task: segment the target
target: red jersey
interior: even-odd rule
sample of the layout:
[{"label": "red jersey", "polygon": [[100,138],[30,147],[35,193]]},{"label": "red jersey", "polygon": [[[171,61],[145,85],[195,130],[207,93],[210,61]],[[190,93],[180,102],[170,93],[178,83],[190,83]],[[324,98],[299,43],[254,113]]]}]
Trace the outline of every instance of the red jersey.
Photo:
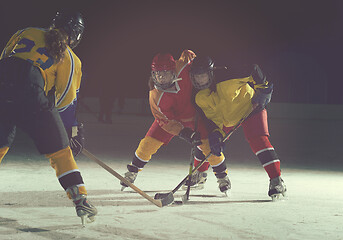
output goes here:
[{"label": "red jersey", "polygon": [[149,92],[149,101],[151,110],[153,115],[161,127],[163,129],[169,133],[174,135],[178,135],[183,128],[183,123],[194,121],[195,117],[195,109],[191,102],[192,86],[189,74],[191,62],[195,56],[193,52],[189,50],[184,50],[182,53],[180,58],[176,61],[176,65],[177,77],[182,79],[175,83],[175,89],[168,91],[162,91],[155,88]]}]

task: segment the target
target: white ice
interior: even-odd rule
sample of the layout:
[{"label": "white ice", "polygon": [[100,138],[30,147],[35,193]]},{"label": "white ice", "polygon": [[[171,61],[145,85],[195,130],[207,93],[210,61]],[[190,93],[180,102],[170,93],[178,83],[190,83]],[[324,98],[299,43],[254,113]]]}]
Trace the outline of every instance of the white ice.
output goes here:
[{"label": "white ice", "polygon": [[[95,221],[83,228],[72,204],[57,181],[54,171],[43,157],[38,155],[32,144],[19,132],[14,146],[2,162],[0,169],[0,239],[26,239],[189,239],[319,239],[343,239],[343,182],[342,163],[333,162],[332,170],[321,170],[329,167],[329,160],[318,167],[320,161],[314,157],[316,153],[310,152],[311,159],[306,159],[308,144],[300,143],[305,147],[297,149],[298,144],[288,141],[295,123],[276,118],[270,120],[271,139],[275,148],[279,150],[283,177],[288,189],[288,198],[272,203],[267,195],[269,181],[267,175],[255,156],[251,154],[248,144],[244,140],[241,131],[233,135],[227,146],[226,151],[232,190],[227,198],[218,189],[215,177],[210,168],[208,180],[203,190],[191,191],[189,204],[167,206],[160,209],[129,188],[121,192],[118,180],[94,162],[83,156],[78,158],[77,163],[87,187],[90,201],[100,210]],[[80,116],[87,130],[87,149],[120,174],[124,173],[136,147],[148,128],[152,121],[151,117],[128,114],[119,116],[114,115],[114,123],[110,125],[97,123],[95,116],[85,114]],[[158,152],[138,176],[135,185],[153,197],[158,192],[169,192],[187,175],[190,155],[190,147],[179,139],[173,139],[172,143]],[[175,195],[175,200],[180,200],[185,191],[178,191]],[[307,139],[315,140],[309,130]],[[322,151],[314,147],[313,151],[321,155]],[[306,124],[301,121],[297,121],[297,126]],[[320,129],[313,121],[313,128]],[[313,164],[308,163],[313,158]],[[302,134],[300,139],[306,138]],[[330,126],[326,121],[325,125]]]}]

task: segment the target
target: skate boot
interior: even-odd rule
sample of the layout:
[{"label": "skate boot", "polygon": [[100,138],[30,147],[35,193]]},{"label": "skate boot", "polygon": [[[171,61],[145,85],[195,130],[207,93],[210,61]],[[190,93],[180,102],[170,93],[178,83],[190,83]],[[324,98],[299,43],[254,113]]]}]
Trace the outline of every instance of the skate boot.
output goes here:
[{"label": "skate boot", "polygon": [[79,194],[79,190],[77,186],[75,185],[67,189],[67,191],[70,195],[76,209],[77,216],[81,218],[83,228],[85,224],[87,217],[89,222],[93,222],[95,220],[95,216],[97,213],[97,209],[87,200],[87,196],[83,194]]},{"label": "skate boot", "polygon": [[227,194],[227,190],[228,192],[231,188],[231,183],[228,177],[229,176],[226,176],[222,178],[217,178],[217,183],[218,181],[220,191],[224,193],[226,196]]},{"label": "skate boot", "polygon": [[[207,172],[200,172],[196,171],[196,172],[192,174],[191,179],[190,186],[193,190],[194,189],[200,190],[204,188],[204,185],[207,180]],[[185,184],[182,187],[183,190],[186,190],[188,187],[188,179]]]},{"label": "skate boot", "polygon": [[[131,172],[129,171],[124,174],[124,178],[131,183],[135,183],[134,182],[138,174],[137,172]],[[128,187],[125,183],[121,181],[120,183],[122,186],[121,191],[122,191],[127,187]]]},{"label": "skate boot", "polygon": [[270,180],[268,195],[272,198],[273,202],[274,201],[280,198],[281,195],[284,196],[286,195],[286,190],[287,192],[286,186],[284,183],[283,179],[279,176],[278,177],[271,179]]}]

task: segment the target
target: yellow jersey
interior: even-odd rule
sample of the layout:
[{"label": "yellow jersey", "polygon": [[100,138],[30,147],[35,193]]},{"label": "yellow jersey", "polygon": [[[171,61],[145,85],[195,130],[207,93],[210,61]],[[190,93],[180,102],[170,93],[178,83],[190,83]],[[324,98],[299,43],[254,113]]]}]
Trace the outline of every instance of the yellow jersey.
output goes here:
[{"label": "yellow jersey", "polygon": [[45,41],[45,34],[48,30],[46,29],[30,27],[16,32],[9,41],[2,52],[1,59],[8,57],[17,57],[28,61],[39,68],[42,74],[45,84],[44,89],[46,94],[55,86],[55,106],[60,113],[65,111],[66,109],[71,108],[75,111],[77,96],[80,86],[82,74],[81,67],[81,61],[68,45],[65,51],[63,60],[56,64],[54,62],[53,58],[47,53]]},{"label": "yellow jersey", "polygon": [[217,83],[217,90],[213,93],[209,88],[201,90],[196,94],[195,98],[195,102],[201,109],[204,113],[207,118],[215,123],[220,130],[222,130],[223,126],[228,127],[234,126],[236,124],[241,120],[241,118],[251,111],[253,107],[252,106],[251,100],[255,93],[255,91],[248,83],[253,81],[252,75],[244,78],[232,79]]}]

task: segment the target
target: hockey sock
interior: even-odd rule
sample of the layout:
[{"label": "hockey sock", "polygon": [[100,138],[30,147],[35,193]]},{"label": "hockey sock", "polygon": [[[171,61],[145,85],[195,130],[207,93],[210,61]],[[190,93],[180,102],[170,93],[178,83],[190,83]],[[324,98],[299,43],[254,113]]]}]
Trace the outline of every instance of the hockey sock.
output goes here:
[{"label": "hockey sock", "polygon": [[219,164],[214,166],[212,164],[212,168],[214,173],[217,178],[225,178],[223,177],[227,176],[228,171],[225,163],[224,160]]},{"label": "hockey sock", "polygon": [[[70,147],[61,150],[57,152],[50,154],[46,154],[46,157],[50,159],[50,163],[53,168],[55,169],[56,173],[56,175],[62,187],[66,190],[70,187],[74,185],[76,185],[79,189],[79,193],[82,194],[87,195],[87,191],[86,191],[82,177],[72,154]],[[68,197],[70,198],[70,196],[68,193]]]},{"label": "hockey sock", "polygon": [[0,164],[2,160],[8,151],[9,149],[9,147],[2,147],[4,148],[0,148]]},{"label": "hockey sock", "polygon": [[[213,167],[214,166],[216,166],[222,163],[224,160],[225,159],[223,154],[220,155],[222,156],[217,156],[212,154],[208,159],[209,164]],[[204,156],[208,156],[210,154],[211,150],[210,148],[208,139],[202,139],[202,144],[198,147],[201,149]]]},{"label": "hockey sock", "polygon": [[[194,167],[196,167],[201,161],[205,159],[205,156],[199,148],[198,147],[195,149],[194,158]],[[208,161],[205,161],[202,166],[198,169],[199,172],[203,172],[208,170],[209,166],[210,165]]]},{"label": "hockey sock", "polygon": [[128,169],[130,165],[134,167],[138,168],[138,171],[141,171],[145,165],[146,164],[148,163],[152,156],[152,155],[156,153],[159,148],[163,145],[163,142],[149,136],[146,136],[141,140],[133,158],[133,160],[129,166],[128,164]]},{"label": "hockey sock", "polygon": [[[207,171],[210,165],[211,164],[207,161],[206,160],[198,170],[199,172],[203,172]],[[200,161],[196,159],[194,159],[194,167],[195,167],[202,161]]]},{"label": "hockey sock", "polygon": [[280,165],[280,161],[276,153],[267,136],[259,136],[249,141],[251,147],[254,152],[258,158],[262,165],[266,171],[270,179],[277,177],[281,175]]},{"label": "hockey sock", "polygon": [[128,170],[131,172],[136,172],[141,171],[148,162],[148,161],[143,160],[139,158],[136,154],[135,152],[135,154],[131,163],[132,164],[127,165]]}]

